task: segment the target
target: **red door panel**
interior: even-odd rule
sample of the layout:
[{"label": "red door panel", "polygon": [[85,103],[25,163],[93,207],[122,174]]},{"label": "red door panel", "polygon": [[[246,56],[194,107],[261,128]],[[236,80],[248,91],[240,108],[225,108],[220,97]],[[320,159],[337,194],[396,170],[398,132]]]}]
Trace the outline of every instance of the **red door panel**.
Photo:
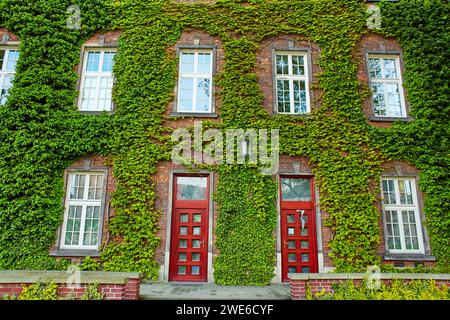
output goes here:
[{"label": "red door panel", "polygon": [[318,272],[315,214],[313,181],[312,178],[294,178],[290,177],[286,178],[281,177],[281,191],[280,189],[281,201],[281,225],[282,269],[282,281],[288,281],[288,273],[311,273]]},{"label": "red door panel", "polygon": [[172,213],[171,240],[171,245],[169,275],[169,281],[176,281],[203,282],[207,280],[208,242],[208,236],[209,228],[208,223],[209,185],[209,181],[208,177],[194,176],[175,176],[173,208]]}]

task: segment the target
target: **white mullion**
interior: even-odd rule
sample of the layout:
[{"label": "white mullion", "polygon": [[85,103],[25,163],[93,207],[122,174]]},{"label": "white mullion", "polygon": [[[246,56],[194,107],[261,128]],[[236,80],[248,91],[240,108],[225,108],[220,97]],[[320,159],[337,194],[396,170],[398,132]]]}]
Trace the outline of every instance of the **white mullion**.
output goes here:
[{"label": "white mullion", "polygon": [[295,102],[294,95],[294,83],[293,85],[294,80],[292,79],[293,78],[289,79],[289,86],[290,104],[290,112],[291,114],[295,114],[295,105],[294,107]]},{"label": "white mullion", "polygon": [[86,218],[86,211],[87,207],[86,204],[83,204],[82,207],[82,212],[80,224],[79,237],[78,247],[83,247],[84,233],[84,229]]},{"label": "white mullion", "polygon": [[198,77],[199,73],[198,72],[198,65],[199,53],[200,52],[196,51],[194,53],[194,65],[193,88],[193,101],[192,112],[198,112],[196,108],[197,107],[196,102],[197,104],[197,95]]},{"label": "white mullion", "polygon": [[102,76],[102,69],[104,58],[104,51],[100,51],[100,56],[98,68],[97,73],[98,71],[97,80],[98,81],[97,84],[95,101],[96,111],[100,111],[99,106],[100,91]]}]

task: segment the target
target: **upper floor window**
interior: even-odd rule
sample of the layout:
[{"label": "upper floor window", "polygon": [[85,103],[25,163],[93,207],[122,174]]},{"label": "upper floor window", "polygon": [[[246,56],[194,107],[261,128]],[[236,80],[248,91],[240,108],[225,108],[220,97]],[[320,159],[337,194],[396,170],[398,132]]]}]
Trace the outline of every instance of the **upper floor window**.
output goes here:
[{"label": "upper floor window", "polygon": [[418,207],[417,194],[415,180],[411,178],[383,178],[382,183],[385,221],[386,225],[386,233],[387,246],[390,253],[424,253],[424,248],[421,221]]},{"label": "upper floor window", "polygon": [[198,113],[212,113],[212,93],[213,61],[212,50],[183,50],[180,52],[179,75],[177,112]]},{"label": "upper floor window", "polygon": [[79,103],[79,109],[82,111],[111,111],[113,106],[112,97],[112,91],[114,79],[113,73],[114,59],[116,53],[112,50],[105,50],[94,49],[86,51],[81,78],[81,89],[80,87],[81,97]]},{"label": "upper floor window", "polygon": [[16,48],[14,49],[10,49],[0,48],[0,105],[4,105],[6,102],[9,90],[12,86],[12,81],[14,77],[16,68],[17,61],[19,56],[19,52]]},{"label": "upper floor window", "polygon": [[400,65],[400,60],[398,56],[370,55],[369,58],[369,62],[370,84],[372,92],[373,111],[375,116],[382,117],[406,117],[406,112]]},{"label": "upper floor window", "polygon": [[276,53],[276,63],[275,67],[276,71],[276,101],[278,113],[291,114],[305,114],[310,113],[309,92],[307,57],[306,53]]},{"label": "upper floor window", "polygon": [[62,230],[61,243],[60,247],[63,249],[85,249],[98,250],[101,231],[100,226],[100,222],[103,215],[104,184],[105,176],[104,172],[70,172],[68,178],[64,219]]}]

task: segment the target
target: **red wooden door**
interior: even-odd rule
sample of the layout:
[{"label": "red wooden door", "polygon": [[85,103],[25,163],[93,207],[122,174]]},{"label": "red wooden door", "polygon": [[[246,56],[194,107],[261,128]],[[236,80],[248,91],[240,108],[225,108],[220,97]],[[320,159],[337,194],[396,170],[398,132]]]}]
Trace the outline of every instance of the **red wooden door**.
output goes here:
[{"label": "red wooden door", "polygon": [[282,177],[280,185],[281,213],[281,230],[282,252],[282,281],[288,281],[288,273],[313,273],[318,272],[315,213],[313,179],[309,177]]},{"label": "red wooden door", "polygon": [[207,281],[208,241],[208,236],[209,228],[208,224],[209,192],[209,176],[204,176],[178,175],[174,177],[174,184],[171,235],[171,245],[169,275],[169,281],[176,281],[202,282]]}]

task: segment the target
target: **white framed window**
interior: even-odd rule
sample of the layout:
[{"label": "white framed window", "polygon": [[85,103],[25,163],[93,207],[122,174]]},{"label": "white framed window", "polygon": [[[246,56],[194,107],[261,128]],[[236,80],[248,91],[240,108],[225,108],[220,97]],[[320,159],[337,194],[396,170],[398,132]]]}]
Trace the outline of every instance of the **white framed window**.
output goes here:
[{"label": "white framed window", "polygon": [[382,185],[384,213],[386,228],[385,238],[387,243],[388,252],[392,253],[424,253],[424,248],[421,219],[419,212],[415,179],[411,178],[383,178],[381,183]]},{"label": "white framed window", "polygon": [[212,99],[213,77],[213,50],[180,50],[179,69],[178,92],[177,108],[177,112],[184,113],[212,113]]},{"label": "white framed window", "polygon": [[79,105],[79,110],[84,111],[111,111],[113,107],[112,94],[113,82],[114,84],[113,68],[114,64],[115,50],[107,49],[87,49],[85,54],[81,78],[81,83]]},{"label": "white framed window", "polygon": [[400,60],[398,55],[369,55],[369,65],[370,83],[372,94],[373,111],[375,116],[380,117],[397,117],[399,118],[406,117],[406,111],[400,64]]},{"label": "white framed window", "polygon": [[276,97],[276,104],[278,113],[285,114],[306,114],[310,113],[310,100],[309,91],[308,68],[308,61],[306,53],[290,53],[276,52],[275,55],[275,75]]},{"label": "white framed window", "polygon": [[17,61],[19,57],[19,52],[17,48],[10,48],[0,47],[0,105],[4,105],[6,102],[9,90],[12,86],[12,81],[14,77],[16,71],[16,67]]},{"label": "white framed window", "polygon": [[61,249],[77,249],[98,250],[100,241],[102,212],[103,208],[103,195],[105,176],[105,172],[70,172],[68,175],[65,209],[60,246]]}]

